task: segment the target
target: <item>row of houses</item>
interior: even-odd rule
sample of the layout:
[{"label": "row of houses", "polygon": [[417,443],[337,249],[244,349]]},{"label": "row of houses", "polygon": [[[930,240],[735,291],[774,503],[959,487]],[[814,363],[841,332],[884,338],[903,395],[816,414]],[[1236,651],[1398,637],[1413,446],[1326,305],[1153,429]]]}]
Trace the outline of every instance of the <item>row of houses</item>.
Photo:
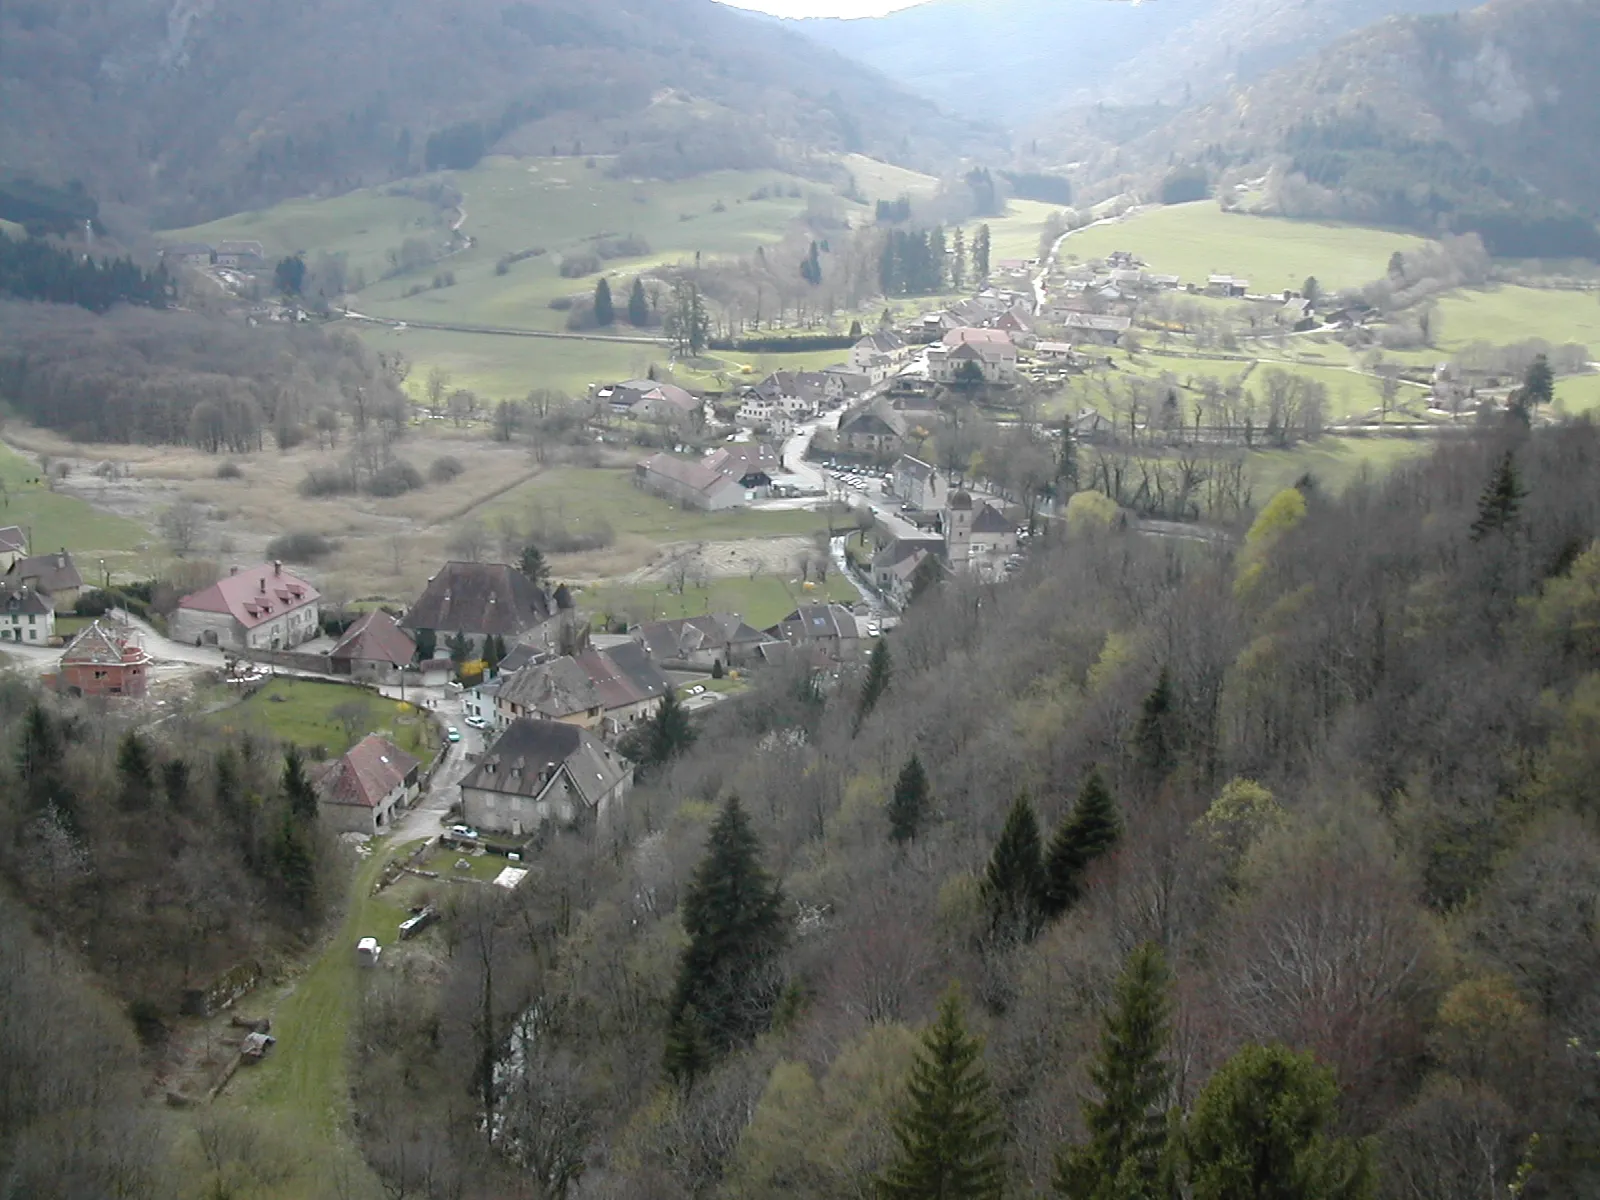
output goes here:
[{"label": "row of houses", "polygon": [[783,465],[779,453],[768,444],[756,442],[728,443],[698,460],[663,452],[636,463],[634,478],[635,486],[684,507],[707,511],[720,511],[741,506],[770,495],[774,477],[782,473]]},{"label": "row of houses", "polygon": [[262,243],[254,240],[224,240],[213,246],[207,243],[196,242],[171,244],[162,248],[161,257],[164,264],[200,267],[214,265],[243,270],[252,270],[266,266],[268,260]]}]

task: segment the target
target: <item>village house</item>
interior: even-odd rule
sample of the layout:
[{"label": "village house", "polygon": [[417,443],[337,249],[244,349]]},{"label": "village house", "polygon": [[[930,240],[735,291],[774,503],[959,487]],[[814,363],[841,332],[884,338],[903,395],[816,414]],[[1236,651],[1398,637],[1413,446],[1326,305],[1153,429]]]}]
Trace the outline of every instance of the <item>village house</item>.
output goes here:
[{"label": "village house", "polygon": [[701,462],[662,452],[641,461],[635,467],[634,486],[685,507],[708,511],[721,511],[742,506],[754,497],[733,478]]},{"label": "village house", "polygon": [[635,420],[652,422],[675,426],[695,425],[704,419],[704,401],[679,386],[645,379],[627,381],[600,388],[595,397],[607,404],[612,413],[627,416]]},{"label": "village house", "polygon": [[614,733],[652,712],[672,685],[641,646],[629,641],[603,650],[588,650],[524,668],[509,677],[503,675],[494,702],[497,721],[503,725],[524,717],[563,722]]},{"label": "village house", "polygon": [[4,574],[20,559],[27,556],[27,538],[19,526],[0,527],[0,575]]},{"label": "village house", "polygon": [[781,437],[787,437],[794,431],[795,421],[778,399],[752,391],[745,394],[734,416],[734,424],[741,428],[766,431]]},{"label": "village house", "polygon": [[176,243],[162,248],[160,252],[163,263],[170,266],[206,267],[212,263],[213,249],[210,245],[202,243]]},{"label": "village house", "polygon": [[250,240],[223,240],[216,247],[215,260],[218,266],[247,270],[261,267],[266,264],[265,250],[261,242]]},{"label": "village house", "polygon": [[461,783],[463,819],[476,829],[520,838],[551,822],[563,825],[604,818],[609,808],[621,801],[631,786],[632,770],[628,762],[580,727],[566,723],[523,718],[512,721]]},{"label": "village house", "polygon": [[316,777],[320,817],[325,825],[336,832],[378,835],[388,831],[396,814],[408,807],[418,794],[421,762],[378,734],[369,734],[342,756],[323,767]]},{"label": "village house", "polygon": [[231,567],[229,575],[207,589],[181,598],[168,626],[174,641],[244,650],[258,649],[271,650],[290,649],[319,636],[319,592],[307,581],[283,569],[280,561],[243,569]]},{"label": "village house", "polygon": [[1006,383],[1015,379],[1017,364],[1017,348],[1005,330],[969,327],[950,330],[946,333],[939,344],[928,348],[927,357],[929,378],[940,383],[952,383],[965,377],[964,365],[968,363],[976,364],[983,380],[989,383]]},{"label": "village house", "polygon": [[1208,277],[1206,290],[1213,295],[1231,298],[1244,298],[1248,292],[1248,280],[1240,279],[1224,274],[1213,274]]},{"label": "village house", "polygon": [[55,612],[48,596],[29,585],[0,578],[0,641],[47,646],[55,634]]},{"label": "village house", "polygon": [[892,604],[902,609],[910,603],[919,574],[925,570],[937,570],[942,576],[944,569],[935,548],[939,543],[930,544],[903,538],[885,546],[873,560],[873,578],[878,591]]},{"label": "village house", "polygon": [[977,501],[966,490],[959,490],[951,495],[942,516],[945,556],[952,569],[958,572],[969,570],[981,565],[992,565],[993,561],[1015,552],[1018,544],[1017,530],[1001,512],[985,502]]},{"label": "village house", "polygon": [[56,673],[46,677],[46,685],[64,694],[81,696],[143,698],[148,692],[150,660],[135,632],[116,623],[96,620],[74,637],[65,648]]},{"label": "village house", "polygon": [[26,586],[47,596],[55,612],[66,613],[72,612],[82,593],[84,582],[70,555],[64,548],[54,553],[17,557],[1,578],[15,586]]},{"label": "village house", "polygon": [[764,497],[770,494],[774,476],[783,473],[780,454],[771,445],[755,442],[740,442],[725,445],[705,457],[704,464],[737,482],[748,495]]},{"label": "village house", "polygon": [[899,452],[905,436],[907,427],[904,418],[891,407],[873,405],[861,409],[841,420],[837,430],[836,443],[843,450],[850,453],[869,455],[879,461],[886,461]]},{"label": "village house", "polygon": [[821,372],[778,371],[771,374],[745,393],[745,401],[762,400],[791,421],[798,421],[814,415],[832,401],[842,396],[842,386],[835,378]]},{"label": "village house", "polygon": [[458,634],[465,637],[473,654],[481,653],[485,639],[494,634],[509,644],[516,640],[551,647],[559,645],[564,611],[556,598],[510,565],[451,561],[430,578],[422,594],[398,624],[415,641],[427,630],[433,635],[436,653],[443,654]]},{"label": "village house", "polygon": [[411,664],[416,654],[415,641],[400,628],[395,618],[380,610],[374,610],[359,617],[346,631],[329,653],[330,667],[333,673],[367,681],[387,680]]},{"label": "village house", "polygon": [[935,510],[942,506],[948,490],[948,481],[933,465],[909,455],[902,455],[896,462],[893,469],[892,492],[904,502],[919,510]]},{"label": "village house", "polygon": [[904,340],[895,332],[885,329],[864,336],[850,349],[849,366],[857,372],[868,376],[872,383],[880,382],[891,375],[904,357],[907,348]]},{"label": "village house", "polygon": [[762,648],[775,640],[771,636],[749,626],[737,615],[725,613],[646,623],[631,630],[631,636],[657,664],[669,667],[683,667],[710,670],[719,662],[724,668],[741,666],[762,661]]},{"label": "village house", "polygon": [[1068,343],[1089,343],[1109,346],[1116,345],[1132,326],[1131,318],[1124,316],[1068,311],[1063,314],[1060,323]]},{"label": "village house", "polygon": [[461,697],[464,717],[469,720],[477,720],[490,727],[499,728],[501,724],[496,702],[501,687],[508,677],[485,679],[473,687],[464,690]]},{"label": "village house", "polygon": [[859,656],[866,635],[858,618],[844,605],[832,604],[803,606],[789,614],[768,631],[776,638],[798,648],[810,650],[835,661],[849,661]]}]

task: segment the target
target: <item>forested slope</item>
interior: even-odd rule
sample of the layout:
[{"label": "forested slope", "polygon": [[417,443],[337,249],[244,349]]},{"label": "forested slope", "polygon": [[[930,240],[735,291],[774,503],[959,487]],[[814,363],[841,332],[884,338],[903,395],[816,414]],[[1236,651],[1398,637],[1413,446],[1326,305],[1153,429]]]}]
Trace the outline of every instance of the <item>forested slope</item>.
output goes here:
[{"label": "forested slope", "polygon": [[[538,1162],[604,1196],[857,1196],[906,1153],[888,1118],[903,1100],[920,1028],[951,981],[960,981],[1004,1136],[1003,1173],[1018,1194],[1048,1191],[1061,1147],[1080,1165],[1108,1149],[1081,1107],[1115,1084],[1149,1148],[1166,1142],[1166,1109],[1190,1114],[1178,1162],[1202,1195],[1242,1195],[1217,1182],[1214,1138],[1272,1061],[1232,1055],[1275,1042],[1311,1053],[1337,1084],[1310,1130],[1371,1140],[1323,1147],[1322,1169],[1366,1159],[1377,1184],[1299,1194],[1420,1198],[1499,1194],[1517,1177],[1526,1197],[1584,1196],[1599,1188],[1600,1084],[1592,1043],[1600,962],[1594,927],[1600,851],[1594,792],[1600,700],[1600,431],[1582,423],[1557,429],[1491,428],[1337,499],[1308,481],[1267,504],[1237,551],[1083,526],[1054,541],[1016,585],[946,584],[889,637],[889,685],[863,715],[867,671],[847,671],[837,689],[795,673],[710,716],[696,743],[630,796],[625,827],[555,839],[517,895],[457,914],[449,976],[424,1004],[407,984],[370,997],[358,1102],[376,1113],[367,1147],[383,1171],[426,1192],[423,1167],[485,1194]],[[1123,1029],[1154,1058],[1108,1070],[1100,1023],[1109,1005],[1126,1014],[1131,982],[1113,983],[1136,946],[1157,944],[1172,980],[1147,956],[1130,977],[1159,1003]],[[517,1167],[489,1152],[476,1132],[486,1102]],[[519,1067],[489,1077],[481,1065],[509,1047]],[[1304,1103],[1320,1112],[1315,1069],[1305,1064]],[[920,805],[911,759],[925,767],[930,799]],[[771,874],[774,911],[751,855]]]},{"label": "forested slope", "polygon": [[[162,226],[186,225],[296,194],[348,189],[494,147],[628,154],[629,173],[648,175],[731,166],[767,166],[810,148],[864,151],[911,159],[967,133],[868,68],[712,0],[636,0],[622,7],[571,0],[465,0],[445,6],[429,0],[332,0],[314,5],[292,0],[16,0],[0,9],[0,168],[58,186],[77,179],[102,203],[151,213]],[[660,102],[666,88],[694,101],[690,114]]]},{"label": "forested slope", "polygon": [[1112,170],[1138,163],[1156,170],[1184,160],[1206,165],[1215,181],[1247,179],[1271,171],[1267,202],[1288,215],[1334,217],[1442,232],[1479,232],[1493,253],[1510,256],[1600,255],[1596,197],[1600,179],[1600,143],[1589,115],[1600,101],[1600,11],[1585,0],[1497,0],[1469,12],[1386,21],[1213,103],[1195,108],[1125,147]]}]

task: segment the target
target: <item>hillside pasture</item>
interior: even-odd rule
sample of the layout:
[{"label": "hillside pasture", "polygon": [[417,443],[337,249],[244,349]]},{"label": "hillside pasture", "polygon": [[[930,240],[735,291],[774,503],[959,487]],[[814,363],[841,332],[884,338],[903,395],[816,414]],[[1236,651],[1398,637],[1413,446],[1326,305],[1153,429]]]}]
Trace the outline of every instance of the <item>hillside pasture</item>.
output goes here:
[{"label": "hillside pasture", "polygon": [[105,558],[113,571],[125,570],[134,561],[136,551],[155,540],[149,530],[134,521],[97,508],[87,500],[68,492],[79,487],[91,490],[101,481],[84,473],[89,463],[70,463],[68,479],[57,482],[54,490],[42,481],[39,461],[0,443],[0,526],[18,525],[28,533],[31,548],[37,552],[64,547],[73,553],[86,576],[94,572],[96,559]]},{"label": "hillside pasture", "polygon": [[1178,275],[1187,283],[1204,284],[1209,274],[1227,274],[1248,279],[1252,293],[1264,294],[1299,288],[1308,276],[1315,276],[1325,291],[1360,286],[1383,276],[1394,251],[1411,252],[1427,243],[1417,236],[1363,227],[1223,212],[1213,201],[1145,209],[1118,222],[1086,228],[1071,235],[1062,245],[1063,258],[1072,254],[1082,261],[1107,258],[1115,250],[1127,250],[1146,262],[1152,271]]},{"label": "hillside pasture", "polygon": [[1501,345],[1537,338],[1554,344],[1577,343],[1589,346],[1592,352],[1600,353],[1600,292],[1538,289],[1507,284],[1488,288],[1460,289],[1444,297],[1438,304],[1440,346],[1454,353],[1475,340]]},{"label": "hillside pasture", "polygon": [[300,253],[312,261],[319,251],[347,254],[351,270],[360,269],[374,282],[388,267],[386,252],[401,245],[409,237],[441,239],[449,226],[445,214],[429,202],[407,195],[393,194],[386,187],[361,189],[330,199],[290,199],[266,209],[242,213],[205,224],[162,234],[163,242],[198,241],[214,246],[225,240],[259,240],[270,259]]}]

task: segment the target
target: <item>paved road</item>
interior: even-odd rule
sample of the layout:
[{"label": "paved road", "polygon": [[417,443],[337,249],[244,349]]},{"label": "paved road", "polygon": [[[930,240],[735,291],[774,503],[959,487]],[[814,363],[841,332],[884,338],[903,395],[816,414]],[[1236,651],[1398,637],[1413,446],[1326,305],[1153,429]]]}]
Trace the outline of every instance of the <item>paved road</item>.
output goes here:
[{"label": "paved road", "polygon": [[[458,743],[449,745],[444,762],[435,773],[427,790],[414,806],[396,823],[391,832],[392,841],[397,844],[434,836],[441,832],[448,810],[460,800],[459,783],[473,767],[485,748],[484,733],[465,725],[460,695],[453,695],[442,699],[434,697],[433,690],[419,695],[418,689],[408,689],[407,699],[415,703],[432,701],[432,711],[442,726],[455,726],[463,739]],[[386,688],[381,691],[398,699],[398,688]]]}]

